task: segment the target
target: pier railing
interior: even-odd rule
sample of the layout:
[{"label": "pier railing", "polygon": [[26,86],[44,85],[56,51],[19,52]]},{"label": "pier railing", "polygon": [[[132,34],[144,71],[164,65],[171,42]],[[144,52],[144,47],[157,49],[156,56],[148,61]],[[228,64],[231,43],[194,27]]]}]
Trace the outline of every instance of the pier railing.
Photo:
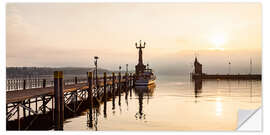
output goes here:
[{"label": "pier railing", "polygon": [[[35,88],[39,88],[52,87],[54,86],[54,81],[52,76],[50,79],[47,76],[46,79],[41,78],[27,79],[7,79],[6,82],[6,91],[22,90]],[[87,83],[87,78],[85,77],[79,77],[75,76],[73,77],[68,79],[64,79],[64,85],[70,85],[74,84]],[[104,81],[104,77],[98,77],[98,82],[100,83]],[[112,80],[112,75],[107,77],[108,80]],[[96,82],[96,78],[93,78],[93,81]],[[123,76],[120,78],[124,79],[126,78]],[[119,78],[118,74],[116,77],[117,78]]]},{"label": "pier railing", "polygon": [[[100,104],[98,103],[104,102],[104,106],[106,107],[106,103],[108,98],[113,98],[113,102],[117,94],[121,98],[121,92],[126,91],[134,86],[134,80],[135,78],[133,74],[126,74],[121,76],[120,72],[117,77],[113,72],[112,76],[108,76],[107,73],[104,73],[103,77],[99,77],[96,83],[96,80],[92,72],[87,72],[86,78],[81,78],[75,77],[72,79],[64,79],[63,72],[61,71],[54,71],[53,82],[54,83],[50,84],[51,80],[42,79],[30,80],[16,81],[12,81],[8,80],[9,87],[14,88],[6,91],[6,115],[7,129],[11,129],[26,130],[32,126],[34,121],[39,117],[37,116],[49,115],[48,120],[52,122],[53,128],[56,130],[63,130],[63,122],[65,118],[66,114],[70,113],[74,114],[81,108],[89,108],[91,113],[93,107],[93,103]],[[33,87],[40,87],[42,88],[32,88]]]}]

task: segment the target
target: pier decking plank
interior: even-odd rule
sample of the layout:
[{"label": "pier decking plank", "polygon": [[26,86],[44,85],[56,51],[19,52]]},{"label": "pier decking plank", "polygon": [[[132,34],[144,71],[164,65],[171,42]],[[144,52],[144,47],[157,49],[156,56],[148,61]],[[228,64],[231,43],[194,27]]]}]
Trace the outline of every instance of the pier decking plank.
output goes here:
[{"label": "pier decking plank", "polygon": [[[37,97],[44,95],[54,95],[54,87],[48,87],[44,88],[35,88],[22,90],[8,91],[6,93],[6,104],[11,103],[23,101],[27,99],[29,99]],[[82,90],[88,89],[88,87],[87,83],[82,83],[78,84],[66,85],[64,87],[64,92],[70,92],[75,91],[79,89],[84,89]],[[111,85],[112,83],[111,79],[110,81],[107,82],[108,85]],[[103,82],[101,82],[100,81],[99,86],[104,86]],[[121,82],[125,82],[125,79],[122,79]],[[118,80],[115,80],[115,83],[118,83]]]}]

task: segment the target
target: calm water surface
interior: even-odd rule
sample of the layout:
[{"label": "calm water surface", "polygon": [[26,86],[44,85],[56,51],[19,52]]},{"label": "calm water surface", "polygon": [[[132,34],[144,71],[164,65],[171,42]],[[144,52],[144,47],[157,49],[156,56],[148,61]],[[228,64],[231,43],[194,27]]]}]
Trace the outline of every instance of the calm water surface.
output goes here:
[{"label": "calm water surface", "polygon": [[113,102],[108,100],[106,111],[104,108],[103,103],[100,107],[93,110],[93,127],[89,128],[87,123],[88,119],[87,115],[88,109],[83,115],[66,120],[64,126],[64,130],[235,130],[237,127],[237,113],[239,109],[256,109],[261,106],[261,81],[252,80],[232,81],[225,80],[191,81],[189,80],[189,76],[157,76],[156,85],[149,88],[139,88],[122,94],[120,102],[117,96],[115,100],[115,106],[113,109]]}]

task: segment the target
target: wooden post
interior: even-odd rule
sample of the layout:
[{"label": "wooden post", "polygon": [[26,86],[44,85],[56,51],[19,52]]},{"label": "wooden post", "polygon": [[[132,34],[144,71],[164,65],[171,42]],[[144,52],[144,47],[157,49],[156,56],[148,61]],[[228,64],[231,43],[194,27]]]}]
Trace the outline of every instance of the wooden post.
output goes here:
[{"label": "wooden post", "polygon": [[[45,114],[46,112],[45,100],[45,96],[42,96],[42,106],[43,108],[42,113]],[[43,79],[43,83],[42,87],[45,88],[46,88],[46,79]]]},{"label": "wooden post", "polygon": [[26,88],[26,80],[23,80],[23,90],[27,89]]},{"label": "wooden post", "polygon": [[[23,80],[23,90],[27,89],[26,88],[26,80]],[[27,109],[23,108],[23,118],[27,117],[26,116],[26,110]],[[23,100],[22,104],[25,106],[25,100]]]},{"label": "wooden post", "polygon": [[113,105],[112,109],[115,109],[115,74],[113,71],[112,76],[112,86],[113,100]]},{"label": "wooden post", "polygon": [[20,110],[19,105],[20,103],[18,101],[17,111],[18,109],[17,113],[18,125],[18,130],[20,130]]},{"label": "wooden post", "polygon": [[[76,90],[74,93],[75,94],[75,98],[74,109],[75,109],[78,103],[78,95]],[[79,83],[78,82],[78,80],[76,76],[75,78],[75,84]]]},{"label": "wooden post", "polygon": [[43,83],[42,88],[45,88],[46,86],[46,79],[43,79]]},{"label": "wooden post", "polygon": [[127,101],[128,93],[128,73],[126,71],[125,76],[125,95],[126,93],[125,98]]},{"label": "wooden post", "polygon": [[75,77],[75,84],[77,84],[77,81],[78,83],[77,77]]},{"label": "wooden post", "polygon": [[119,79],[118,84],[118,90],[119,102],[118,103],[120,107],[121,103],[121,72],[119,72],[118,79]]},{"label": "wooden post", "polygon": [[133,81],[132,77],[132,73],[131,72],[129,76],[129,80],[130,84],[129,82],[129,87],[132,87],[132,79]]},{"label": "wooden post", "polygon": [[128,73],[125,73],[125,88],[127,88],[128,84],[127,86],[128,82]]},{"label": "wooden post", "polygon": [[133,87],[135,87],[135,84],[136,78],[135,74],[133,74]]},{"label": "wooden post", "polygon": [[93,127],[93,119],[92,115],[93,103],[93,96],[92,92],[93,82],[93,76],[92,72],[87,72],[88,82],[88,88],[89,86],[88,93],[89,108],[89,124],[88,122],[89,127]]},{"label": "wooden post", "polygon": [[129,77],[130,83],[129,85],[131,86],[129,86],[130,90],[130,97],[132,97],[132,82],[133,80],[132,73],[130,73],[130,79]]},{"label": "wooden post", "polygon": [[63,130],[64,113],[64,101],[63,84],[63,72],[61,71],[55,71],[54,74],[54,88],[55,104],[55,130]]},{"label": "wooden post", "polygon": [[[30,109],[31,107],[31,98],[29,98],[28,103]],[[27,111],[29,112],[28,116],[32,115],[31,114],[31,111]]]},{"label": "wooden post", "polygon": [[104,82],[103,80],[104,84],[104,116],[106,119],[107,115],[106,113],[107,105],[107,76],[105,71],[104,74]]},{"label": "wooden post", "polygon": [[35,101],[35,110],[37,114],[38,110],[37,108],[38,108],[37,104],[38,100],[37,102],[38,98],[36,96]]}]

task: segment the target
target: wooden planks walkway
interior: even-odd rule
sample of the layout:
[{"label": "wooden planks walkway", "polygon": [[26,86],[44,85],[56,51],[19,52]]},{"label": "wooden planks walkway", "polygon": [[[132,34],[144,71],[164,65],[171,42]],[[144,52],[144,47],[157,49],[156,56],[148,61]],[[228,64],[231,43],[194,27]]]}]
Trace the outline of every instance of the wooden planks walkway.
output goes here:
[{"label": "wooden planks walkway", "polygon": [[[10,103],[24,101],[24,100],[33,98],[46,95],[54,95],[54,87],[47,87],[45,88],[36,88],[21,90],[11,91],[7,91],[6,94],[6,104],[8,104]],[[79,84],[65,85],[64,88],[64,92],[70,92],[75,91],[79,89],[85,90],[83,89],[88,89],[88,84],[86,83],[81,83]],[[111,85],[112,84],[112,80],[108,80],[110,81],[107,81],[107,85]],[[100,81],[99,86],[104,86],[103,82],[101,82]],[[125,79],[122,79],[121,82],[125,82]],[[115,79],[115,83],[117,83],[120,81],[116,80]],[[93,87],[95,86],[94,84]]]}]

